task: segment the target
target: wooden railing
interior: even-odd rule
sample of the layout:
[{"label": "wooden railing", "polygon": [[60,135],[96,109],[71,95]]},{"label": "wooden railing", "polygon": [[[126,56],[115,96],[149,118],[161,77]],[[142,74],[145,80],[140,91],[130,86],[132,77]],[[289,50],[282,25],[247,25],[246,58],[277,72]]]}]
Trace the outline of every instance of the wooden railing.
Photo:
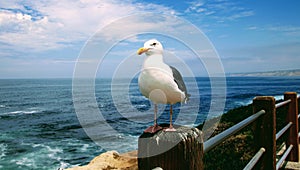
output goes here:
[{"label": "wooden railing", "polygon": [[[253,101],[253,115],[247,118],[239,123],[217,135],[204,142],[204,146],[203,153],[204,154],[213,148],[245,127],[252,123],[254,127],[254,140],[255,148],[257,152],[244,169],[252,169],[256,166],[256,169],[279,169],[283,165],[284,161],[290,161],[299,162],[299,139],[300,135],[298,127],[298,119],[300,115],[298,115],[298,100],[297,93],[293,92],[286,92],[284,95],[284,101],[276,104],[275,98],[271,96],[263,96],[255,97]],[[286,125],[280,130],[276,134],[276,110],[282,107],[288,107],[286,115]],[[284,153],[278,161],[276,159],[276,141],[286,133],[287,137],[285,141],[286,149]]]},{"label": "wooden railing", "polygon": [[[142,134],[139,139],[138,156],[138,166],[140,170],[153,169],[160,166],[163,169],[195,169],[200,170],[204,169],[203,158],[205,154],[218,145],[247,126],[253,124],[254,148],[257,152],[244,168],[245,170],[254,169],[274,170],[279,168],[283,165],[284,161],[290,161],[299,162],[299,140],[300,136],[298,126],[298,100],[297,93],[293,92],[286,92],[284,95],[284,101],[276,104],[275,98],[271,96],[261,96],[253,98],[253,114],[247,118],[219,134],[209,139],[203,143],[203,133],[196,128],[189,129],[191,128],[182,127],[178,128],[176,132],[172,133],[161,131],[154,134]],[[276,159],[276,144],[279,139],[285,143],[286,149],[280,158]],[[276,122],[276,111],[280,108],[286,108],[285,112],[286,116],[285,122]],[[284,123],[283,128],[276,133],[276,125]],[[166,146],[172,148],[166,150]],[[173,145],[175,140],[176,146]]]}]

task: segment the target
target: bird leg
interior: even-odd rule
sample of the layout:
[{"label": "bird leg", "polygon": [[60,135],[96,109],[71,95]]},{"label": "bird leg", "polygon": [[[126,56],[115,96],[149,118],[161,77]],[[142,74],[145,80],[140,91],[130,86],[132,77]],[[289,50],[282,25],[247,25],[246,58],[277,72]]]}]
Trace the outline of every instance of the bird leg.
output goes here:
[{"label": "bird leg", "polygon": [[172,122],[172,118],[173,112],[172,105],[170,105],[170,123],[169,128],[165,129],[165,131],[175,131],[177,130],[173,127]]},{"label": "bird leg", "polygon": [[149,127],[145,130],[144,129],[144,133],[156,133],[158,131],[162,129],[162,127],[158,126],[157,121],[157,112],[158,108],[157,110],[157,104],[154,104],[154,125]]},{"label": "bird leg", "polygon": [[157,126],[157,113],[158,107],[157,109],[157,104],[154,104],[154,126]]}]

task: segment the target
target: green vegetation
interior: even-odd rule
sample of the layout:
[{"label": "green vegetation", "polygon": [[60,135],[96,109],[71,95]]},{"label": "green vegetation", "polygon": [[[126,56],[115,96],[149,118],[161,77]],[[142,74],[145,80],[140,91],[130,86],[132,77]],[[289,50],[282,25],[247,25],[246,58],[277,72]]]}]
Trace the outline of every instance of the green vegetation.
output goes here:
[{"label": "green vegetation", "polygon": [[[243,130],[229,138],[219,145],[205,154],[203,162],[204,160],[205,169],[225,170],[243,169],[249,161],[250,161],[257,151],[253,146],[253,141],[254,143],[253,136],[252,125],[249,126],[243,129]],[[231,110],[222,116],[221,120],[217,127],[212,136],[214,136],[218,134],[236,124],[253,114],[252,109],[252,105],[248,105]],[[277,110],[276,116],[277,128],[276,126],[277,131],[281,129],[285,125],[286,107]],[[278,148],[282,143],[285,136],[282,136],[281,139],[277,142]],[[203,125],[199,125],[198,128],[201,129]]]}]

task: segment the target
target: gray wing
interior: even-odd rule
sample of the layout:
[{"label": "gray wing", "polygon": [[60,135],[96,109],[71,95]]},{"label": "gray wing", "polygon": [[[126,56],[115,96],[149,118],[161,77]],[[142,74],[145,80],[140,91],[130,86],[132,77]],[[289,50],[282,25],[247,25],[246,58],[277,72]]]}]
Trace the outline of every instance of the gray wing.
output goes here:
[{"label": "gray wing", "polygon": [[187,93],[187,91],[186,86],[180,73],[175,67],[171,66],[169,66],[171,69],[173,74],[174,80],[178,86],[179,89],[185,93],[185,101],[188,101],[190,96],[191,96],[191,95]]}]

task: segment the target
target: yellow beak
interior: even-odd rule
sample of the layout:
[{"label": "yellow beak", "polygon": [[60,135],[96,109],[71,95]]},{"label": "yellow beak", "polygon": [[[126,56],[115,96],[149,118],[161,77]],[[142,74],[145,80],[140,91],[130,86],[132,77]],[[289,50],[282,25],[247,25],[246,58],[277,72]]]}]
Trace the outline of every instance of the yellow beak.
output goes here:
[{"label": "yellow beak", "polygon": [[138,55],[144,54],[143,53],[148,51],[149,49],[150,48],[146,48],[142,47],[143,48],[139,48],[137,52]]}]

